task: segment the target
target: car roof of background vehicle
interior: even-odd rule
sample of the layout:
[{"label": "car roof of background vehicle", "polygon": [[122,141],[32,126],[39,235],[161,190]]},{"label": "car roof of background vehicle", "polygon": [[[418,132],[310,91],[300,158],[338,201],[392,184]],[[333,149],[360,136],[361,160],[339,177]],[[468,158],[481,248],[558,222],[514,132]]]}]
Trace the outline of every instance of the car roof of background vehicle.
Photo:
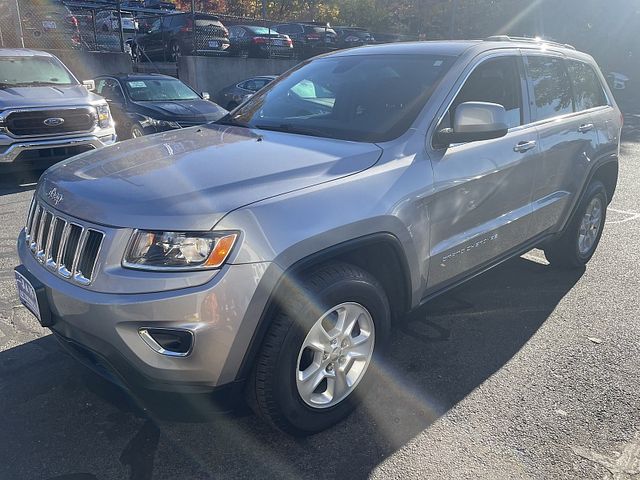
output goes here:
[{"label": "car roof of background vehicle", "polygon": [[53,57],[55,56],[47,52],[28,49],[18,48],[13,49],[9,48],[0,48],[0,57],[34,57],[38,56],[45,57]]},{"label": "car roof of background vehicle", "polygon": [[153,73],[133,73],[121,72],[114,74],[105,74],[97,76],[96,78],[103,78],[107,77],[111,78],[115,78],[121,81],[134,80],[148,80],[161,79],[180,80],[174,77],[166,75]]}]

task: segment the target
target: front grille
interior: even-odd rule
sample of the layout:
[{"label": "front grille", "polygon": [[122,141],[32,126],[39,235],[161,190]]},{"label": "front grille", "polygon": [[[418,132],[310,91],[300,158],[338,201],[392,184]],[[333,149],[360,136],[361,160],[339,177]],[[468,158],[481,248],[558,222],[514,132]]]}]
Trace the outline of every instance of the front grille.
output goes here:
[{"label": "front grille", "polygon": [[97,118],[95,110],[91,107],[79,107],[77,108],[68,108],[52,110],[27,110],[11,112],[7,115],[5,123],[7,131],[12,135],[21,137],[28,136],[56,135],[63,134],[88,132],[94,129],[96,125]]},{"label": "front grille", "polygon": [[49,210],[41,203],[36,200],[34,196],[29,212],[25,229],[27,244],[37,260],[50,270],[60,276],[73,281],[82,285],[88,285],[92,282],[95,271],[95,267],[104,237],[104,233],[92,228],[85,227],[76,222],[66,220]]}]

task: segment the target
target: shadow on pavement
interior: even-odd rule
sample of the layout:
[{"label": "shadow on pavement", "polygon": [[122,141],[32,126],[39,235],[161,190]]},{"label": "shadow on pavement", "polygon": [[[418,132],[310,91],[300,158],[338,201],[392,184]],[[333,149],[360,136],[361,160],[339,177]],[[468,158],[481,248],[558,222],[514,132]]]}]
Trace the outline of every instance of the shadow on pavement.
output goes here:
[{"label": "shadow on pavement", "polygon": [[37,182],[44,170],[29,170],[13,172],[0,170],[0,196],[17,193],[34,189]]},{"label": "shadow on pavement", "polygon": [[0,442],[4,447],[0,454],[0,478],[37,478],[63,480],[193,478],[366,478],[379,463],[426,429],[504,365],[531,339],[560,301],[579,279],[584,271],[561,271],[524,258],[516,258],[448,293],[414,313],[397,327],[388,362],[374,373],[377,377],[375,392],[350,418],[332,429],[305,439],[295,439],[269,429],[255,416],[247,413],[218,417],[207,423],[177,423],[151,418],[129,401],[126,395],[94,376],[62,353],[51,335],[0,353]]}]

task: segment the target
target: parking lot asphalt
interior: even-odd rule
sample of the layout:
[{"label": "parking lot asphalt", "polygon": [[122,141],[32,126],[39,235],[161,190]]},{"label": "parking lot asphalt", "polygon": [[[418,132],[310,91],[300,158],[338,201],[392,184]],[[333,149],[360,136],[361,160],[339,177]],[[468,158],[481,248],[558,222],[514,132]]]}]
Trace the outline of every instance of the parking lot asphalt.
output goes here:
[{"label": "parking lot asphalt", "polygon": [[12,269],[18,262],[14,244],[27,210],[36,176],[2,178],[0,191],[0,479],[110,480],[115,479],[398,478],[460,479],[465,478],[517,478],[640,479],[640,140],[640,118],[628,115],[621,155],[621,175],[600,247],[586,270],[563,271],[550,268],[538,250],[512,260],[435,300],[397,326],[389,359],[379,372],[375,394],[362,407],[337,427],[306,439],[294,439],[269,429],[251,413],[243,412],[195,423],[162,420],[139,409],[122,393],[65,356],[47,330],[42,328],[17,300]]}]

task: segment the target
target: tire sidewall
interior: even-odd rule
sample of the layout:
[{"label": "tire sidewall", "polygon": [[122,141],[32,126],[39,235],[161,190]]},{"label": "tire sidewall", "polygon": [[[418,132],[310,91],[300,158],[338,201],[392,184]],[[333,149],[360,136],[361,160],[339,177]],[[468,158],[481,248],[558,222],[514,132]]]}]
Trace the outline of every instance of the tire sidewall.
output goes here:
[{"label": "tire sidewall", "polygon": [[[607,203],[606,190],[604,186],[600,181],[591,183],[581,203],[571,229],[572,235],[571,240],[575,257],[580,263],[586,264],[594,254],[599,244],[605,225],[607,209]],[[602,205],[602,217],[600,227],[597,236],[593,245],[589,252],[585,255],[580,253],[578,245],[578,239],[581,223],[587,208],[590,203],[595,197],[599,197]]]},{"label": "tire sidewall", "polygon": [[[388,302],[381,288],[368,282],[349,279],[337,282],[313,296],[319,306],[314,306],[312,302],[305,302],[303,307],[299,312],[287,314],[291,317],[292,324],[287,334],[276,363],[276,372],[274,376],[274,395],[282,413],[291,425],[302,433],[320,431],[338,422],[355,408],[372,383],[372,371],[378,363],[388,341],[390,326],[390,312]],[[338,404],[328,408],[313,408],[306,404],[299,395],[295,379],[299,352],[303,342],[310,329],[325,311],[344,302],[354,302],[363,305],[369,312],[373,320],[375,332],[374,355],[364,376],[351,394]],[[296,319],[300,319],[298,324]]]}]

